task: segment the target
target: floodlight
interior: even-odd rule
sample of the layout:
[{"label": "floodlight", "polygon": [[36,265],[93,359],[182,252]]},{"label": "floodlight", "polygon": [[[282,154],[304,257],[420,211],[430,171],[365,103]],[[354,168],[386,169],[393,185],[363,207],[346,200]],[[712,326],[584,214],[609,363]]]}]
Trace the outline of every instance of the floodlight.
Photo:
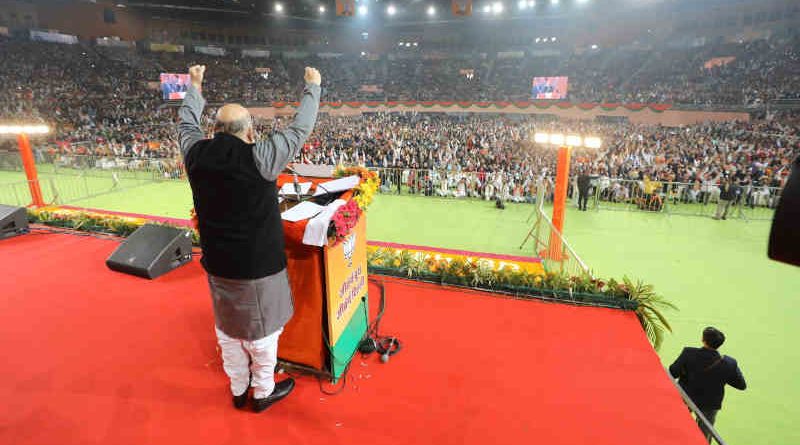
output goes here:
[{"label": "floodlight", "polygon": [[494,2],[492,5],[492,12],[495,14],[499,14],[503,12],[504,6],[501,2]]},{"label": "floodlight", "polygon": [[602,142],[600,138],[598,137],[587,137],[584,139],[584,143],[585,147],[590,148],[598,149],[602,146]]},{"label": "floodlight", "polygon": [[549,142],[554,145],[563,145],[565,140],[565,136],[564,135],[559,133],[554,133],[556,134],[550,134],[550,138]]},{"label": "floodlight", "polygon": [[49,127],[46,125],[0,125],[0,134],[45,134],[49,132]]},{"label": "floodlight", "polygon": [[395,15],[397,11],[395,6],[393,5],[389,5],[387,8],[387,13],[390,17],[391,16]]},{"label": "floodlight", "polygon": [[318,9],[319,13],[321,13],[321,14],[326,12],[326,7],[324,5],[320,5]]},{"label": "floodlight", "polygon": [[274,8],[275,11],[278,12],[283,12],[283,5],[280,3],[275,3]]},{"label": "floodlight", "polygon": [[535,143],[545,144],[549,142],[550,135],[546,133],[535,133],[534,138]]},{"label": "floodlight", "polygon": [[427,15],[430,16],[435,16],[436,12],[436,10],[435,6],[432,5],[428,7],[427,11]]},{"label": "floodlight", "polygon": [[566,138],[566,144],[567,146],[576,147],[581,147],[583,144],[582,138],[580,136],[574,135],[568,135]]},{"label": "floodlight", "polygon": [[368,9],[366,5],[360,5],[358,8],[358,14],[363,16],[367,14],[368,13]]}]

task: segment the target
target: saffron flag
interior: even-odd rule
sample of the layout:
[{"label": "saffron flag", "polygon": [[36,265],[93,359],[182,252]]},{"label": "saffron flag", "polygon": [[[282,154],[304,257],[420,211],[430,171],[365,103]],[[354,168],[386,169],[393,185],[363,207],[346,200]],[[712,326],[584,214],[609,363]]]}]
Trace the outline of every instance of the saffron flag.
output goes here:
[{"label": "saffron flag", "polygon": [[454,16],[472,16],[472,0],[452,0],[451,4],[452,8],[452,12]]},{"label": "saffron flag", "polygon": [[351,16],[355,15],[355,0],[336,0],[336,12],[337,16]]}]

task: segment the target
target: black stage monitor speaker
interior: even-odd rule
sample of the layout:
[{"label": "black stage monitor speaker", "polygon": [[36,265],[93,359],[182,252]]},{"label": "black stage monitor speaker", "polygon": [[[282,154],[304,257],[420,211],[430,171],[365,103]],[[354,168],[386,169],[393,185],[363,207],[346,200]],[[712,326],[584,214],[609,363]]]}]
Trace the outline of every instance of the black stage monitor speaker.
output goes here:
[{"label": "black stage monitor speaker", "polygon": [[192,240],[191,231],[151,224],[145,224],[129,236],[114,252],[106,261],[106,265],[113,270],[142,277],[153,279],[191,261],[192,257]]},{"label": "black stage monitor speaker", "polygon": [[28,222],[26,208],[0,205],[0,239],[8,238],[14,236],[28,232]]}]

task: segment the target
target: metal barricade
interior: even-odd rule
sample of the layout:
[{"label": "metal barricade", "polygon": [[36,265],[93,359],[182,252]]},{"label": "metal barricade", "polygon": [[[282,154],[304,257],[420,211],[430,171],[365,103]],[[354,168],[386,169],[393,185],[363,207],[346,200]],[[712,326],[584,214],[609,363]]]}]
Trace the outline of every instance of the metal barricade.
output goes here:
[{"label": "metal barricade", "polygon": [[[647,181],[606,178],[599,178],[594,184],[593,207],[598,210],[612,210],[639,211],[675,215],[715,217],[719,210],[721,190],[717,185],[712,183],[684,183],[657,181]],[[770,220],[780,197],[780,188],[744,186],[736,188],[740,192],[731,203],[726,216],[748,220]]]},{"label": "metal barricade", "polygon": [[520,245],[520,250],[531,240],[533,244],[533,256],[541,259],[543,267],[549,272],[560,272],[572,277],[578,276],[591,275],[590,269],[566,240],[547,215],[544,206],[546,194],[553,192],[554,184],[548,178],[538,180],[536,185],[537,193],[537,203],[533,215],[535,219],[532,227]]}]

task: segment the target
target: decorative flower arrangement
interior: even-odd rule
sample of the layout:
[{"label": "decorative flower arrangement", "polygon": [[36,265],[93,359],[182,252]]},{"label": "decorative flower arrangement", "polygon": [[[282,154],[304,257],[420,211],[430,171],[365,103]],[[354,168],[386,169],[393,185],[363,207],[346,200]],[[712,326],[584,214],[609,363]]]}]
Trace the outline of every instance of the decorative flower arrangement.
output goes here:
[{"label": "decorative flower arrangement", "polygon": [[[119,216],[85,211],[47,207],[36,209],[28,209],[29,221],[36,223],[50,226],[66,228],[79,231],[104,233],[124,237],[128,236],[146,223],[157,224],[184,229],[183,227],[149,221],[145,219]],[[199,237],[196,230],[192,230],[193,243],[199,246]]]},{"label": "decorative flower arrangement", "polygon": [[380,186],[380,179],[376,172],[371,171],[364,167],[356,166],[350,167],[338,166],[334,174],[337,178],[355,175],[359,176],[361,180],[358,186],[354,188],[354,199],[360,208],[365,211],[372,202]]},{"label": "decorative flower arrangement", "polygon": [[594,278],[589,274],[570,276],[564,272],[531,272],[509,266],[494,269],[488,260],[463,257],[457,258],[439,259],[426,253],[397,249],[367,246],[367,262],[370,273],[395,276],[447,284],[466,286],[492,291],[509,292],[518,297],[536,297],[634,310],[644,330],[655,349],[659,349],[666,331],[671,332],[671,327],[661,311],[665,309],[676,309],[676,307],[654,292],[653,286],[639,282],[634,282],[625,276],[620,282],[613,279],[605,281]]},{"label": "decorative flower arrangement", "polygon": [[354,200],[350,200],[345,204],[338,208],[336,212],[332,217],[328,232],[328,237],[333,241],[331,245],[336,245],[345,239],[358,222],[362,212],[361,208]]}]

